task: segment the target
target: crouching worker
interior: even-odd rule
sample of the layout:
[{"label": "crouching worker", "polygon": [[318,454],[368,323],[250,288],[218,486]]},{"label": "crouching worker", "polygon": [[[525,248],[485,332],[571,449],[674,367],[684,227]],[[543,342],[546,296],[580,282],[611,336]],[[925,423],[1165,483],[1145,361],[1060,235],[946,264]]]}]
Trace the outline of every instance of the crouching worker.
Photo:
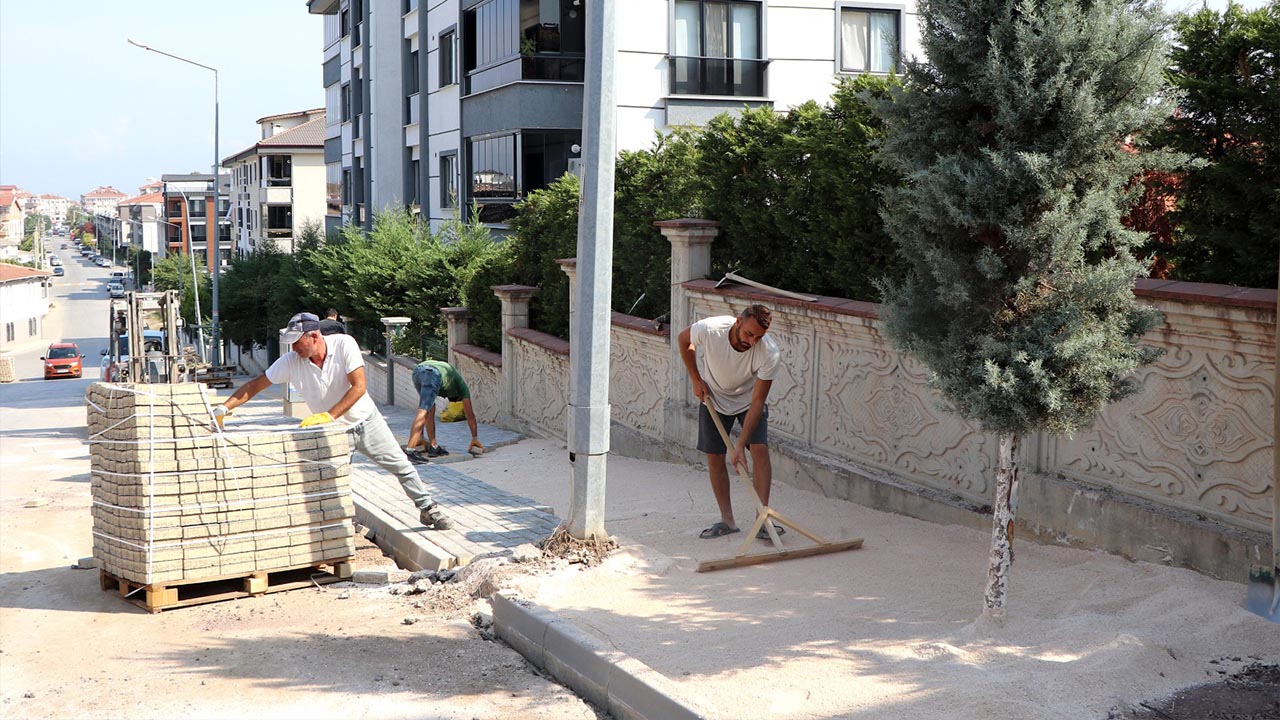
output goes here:
[{"label": "crouching worker", "polygon": [[[409,458],[414,462],[425,463],[428,459],[449,454],[447,449],[437,443],[434,412],[436,397],[443,397],[452,402],[461,402],[472,438],[467,451],[474,455],[481,455],[485,449],[478,439],[478,429],[468,386],[459,371],[447,362],[429,360],[418,364],[413,370],[413,383],[419,394],[418,408],[411,426],[410,435],[405,449]],[[426,443],[422,442],[424,429],[426,433]]]},{"label": "crouching worker", "polygon": [[214,415],[221,421],[230,411],[246,402],[271,384],[291,383],[300,393],[313,414],[301,423],[303,428],[331,422],[345,426],[356,449],[381,467],[397,477],[406,494],[419,510],[421,523],[439,530],[447,529],[451,524],[435,502],[366,391],[366,382],[363,357],[355,340],[346,334],[323,336],[319,319],[312,313],[298,313],[281,332],[282,341],[291,345],[291,351],[283,355],[261,375],[246,383],[221,405],[214,407]]}]

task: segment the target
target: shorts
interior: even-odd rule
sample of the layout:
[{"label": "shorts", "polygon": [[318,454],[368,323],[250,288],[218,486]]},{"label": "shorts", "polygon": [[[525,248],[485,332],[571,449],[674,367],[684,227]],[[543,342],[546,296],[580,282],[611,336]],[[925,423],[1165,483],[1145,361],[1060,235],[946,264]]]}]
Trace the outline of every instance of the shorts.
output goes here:
[{"label": "shorts", "polygon": [[441,376],[436,368],[428,366],[415,366],[413,373],[413,383],[419,394],[419,401],[418,406],[420,410],[434,411],[435,401],[439,394],[442,383]]},{"label": "shorts", "polygon": [[[727,453],[727,448],[712,420],[707,405],[703,404],[699,406],[698,436],[697,449],[703,453],[715,455],[722,455]],[[763,408],[760,419],[752,434],[748,439],[747,445],[767,445],[768,405]],[[740,427],[745,420],[748,410],[736,415],[728,415],[717,412],[726,432],[731,434],[736,420]]]}]

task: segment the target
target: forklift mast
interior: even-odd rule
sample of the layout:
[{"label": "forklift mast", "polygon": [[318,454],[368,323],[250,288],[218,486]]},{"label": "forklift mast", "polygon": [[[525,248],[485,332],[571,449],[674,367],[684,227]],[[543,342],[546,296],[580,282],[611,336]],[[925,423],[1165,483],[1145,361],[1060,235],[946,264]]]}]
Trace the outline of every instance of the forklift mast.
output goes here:
[{"label": "forklift mast", "polygon": [[[179,294],[174,290],[159,292],[127,292],[122,300],[112,300],[110,307],[110,352],[117,361],[123,356],[128,356],[128,380],[137,383],[175,383],[188,380],[188,361],[181,351],[180,338],[181,321]],[[147,331],[159,331],[162,338],[147,337]],[[120,346],[127,337],[127,347]]]}]

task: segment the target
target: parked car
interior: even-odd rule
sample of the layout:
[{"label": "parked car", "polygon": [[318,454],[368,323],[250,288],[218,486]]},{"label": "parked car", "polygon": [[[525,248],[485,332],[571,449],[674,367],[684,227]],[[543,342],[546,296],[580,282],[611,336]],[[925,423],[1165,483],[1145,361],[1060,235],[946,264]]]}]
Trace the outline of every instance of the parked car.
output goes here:
[{"label": "parked car", "polygon": [[61,265],[53,266],[53,275],[60,277],[65,275],[64,269]]},{"label": "parked car", "polygon": [[68,243],[64,242],[63,241],[60,245],[60,249],[68,249]]},{"label": "parked car", "polygon": [[111,265],[111,261],[107,257],[99,256],[94,262],[100,267],[108,267]]},{"label": "parked car", "polygon": [[123,285],[125,282],[125,272],[117,270],[110,272],[111,282],[117,282]]},{"label": "parked car", "polygon": [[110,298],[123,298],[125,295],[125,291],[123,285],[118,282],[110,282],[108,285],[108,293]]},{"label": "parked car", "polygon": [[40,357],[44,364],[44,379],[51,379],[57,377],[69,377],[78,378],[82,377],[82,360],[85,356],[80,353],[77,345],[73,343],[54,343],[49,346],[45,356]]}]

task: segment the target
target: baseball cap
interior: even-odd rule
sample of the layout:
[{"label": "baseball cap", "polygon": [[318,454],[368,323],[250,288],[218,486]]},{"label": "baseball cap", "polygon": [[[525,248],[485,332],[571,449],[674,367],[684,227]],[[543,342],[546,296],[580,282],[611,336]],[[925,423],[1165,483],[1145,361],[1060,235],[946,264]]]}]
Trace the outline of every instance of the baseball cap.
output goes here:
[{"label": "baseball cap", "polygon": [[294,315],[290,320],[286,327],[280,330],[280,338],[282,342],[291,345],[299,339],[305,333],[310,331],[319,330],[319,319],[315,314],[305,312]]}]

